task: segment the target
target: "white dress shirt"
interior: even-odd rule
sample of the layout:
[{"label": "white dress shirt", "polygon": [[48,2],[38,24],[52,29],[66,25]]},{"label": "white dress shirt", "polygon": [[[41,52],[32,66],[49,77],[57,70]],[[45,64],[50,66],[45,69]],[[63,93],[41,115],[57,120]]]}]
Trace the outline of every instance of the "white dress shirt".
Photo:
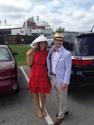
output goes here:
[{"label": "white dress shirt", "polygon": [[57,49],[59,50],[54,52],[53,50],[51,58],[52,64],[52,73],[56,74],[56,69],[55,71],[56,67],[56,66],[58,62],[60,51],[62,49],[62,45],[61,47]]}]

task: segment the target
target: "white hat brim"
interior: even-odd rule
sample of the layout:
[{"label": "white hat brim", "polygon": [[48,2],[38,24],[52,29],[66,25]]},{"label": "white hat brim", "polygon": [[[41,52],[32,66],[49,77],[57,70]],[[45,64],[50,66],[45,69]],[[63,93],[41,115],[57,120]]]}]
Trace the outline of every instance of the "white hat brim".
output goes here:
[{"label": "white hat brim", "polygon": [[41,35],[35,39],[30,45],[32,47],[37,47],[37,43],[42,42],[48,42],[47,38],[43,35]]}]

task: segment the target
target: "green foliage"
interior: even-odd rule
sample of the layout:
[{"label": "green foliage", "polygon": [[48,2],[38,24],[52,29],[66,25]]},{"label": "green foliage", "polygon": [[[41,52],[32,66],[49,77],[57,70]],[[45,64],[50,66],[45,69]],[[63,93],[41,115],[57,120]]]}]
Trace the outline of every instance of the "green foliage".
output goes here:
[{"label": "green foliage", "polygon": [[58,32],[62,33],[66,30],[60,26],[56,29],[56,32]]},{"label": "green foliage", "polygon": [[17,44],[15,45],[10,45],[8,46],[12,49],[13,53],[16,53],[15,57],[18,65],[22,65],[26,64],[26,54],[27,50],[31,47],[29,45],[25,44]]}]

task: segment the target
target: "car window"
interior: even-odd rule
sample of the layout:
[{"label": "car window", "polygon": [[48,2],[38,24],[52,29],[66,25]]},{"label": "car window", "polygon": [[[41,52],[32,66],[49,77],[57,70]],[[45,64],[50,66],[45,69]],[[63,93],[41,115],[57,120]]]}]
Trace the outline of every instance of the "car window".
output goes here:
[{"label": "car window", "polygon": [[85,56],[94,56],[94,36],[83,36],[85,37],[77,38],[77,40],[78,46],[80,54],[80,55]]},{"label": "car window", "polygon": [[71,35],[64,35],[64,41],[68,41],[69,43],[73,43],[74,41],[74,37]]},{"label": "car window", "polygon": [[64,39],[63,46],[72,53],[73,56],[75,56],[77,52],[76,53],[77,49],[76,51],[75,41],[75,37],[72,35],[64,35]]},{"label": "car window", "polygon": [[10,54],[6,48],[0,48],[0,61],[10,61],[11,59],[11,55]]}]

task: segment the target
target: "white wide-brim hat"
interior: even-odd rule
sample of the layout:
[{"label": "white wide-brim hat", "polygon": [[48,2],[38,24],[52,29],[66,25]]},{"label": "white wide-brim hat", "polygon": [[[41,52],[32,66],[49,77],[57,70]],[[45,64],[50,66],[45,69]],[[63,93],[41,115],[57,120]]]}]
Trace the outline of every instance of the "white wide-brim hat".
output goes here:
[{"label": "white wide-brim hat", "polygon": [[36,48],[37,47],[37,43],[42,42],[48,42],[47,38],[42,34],[43,35],[41,35],[34,40],[30,45],[31,47]]}]

